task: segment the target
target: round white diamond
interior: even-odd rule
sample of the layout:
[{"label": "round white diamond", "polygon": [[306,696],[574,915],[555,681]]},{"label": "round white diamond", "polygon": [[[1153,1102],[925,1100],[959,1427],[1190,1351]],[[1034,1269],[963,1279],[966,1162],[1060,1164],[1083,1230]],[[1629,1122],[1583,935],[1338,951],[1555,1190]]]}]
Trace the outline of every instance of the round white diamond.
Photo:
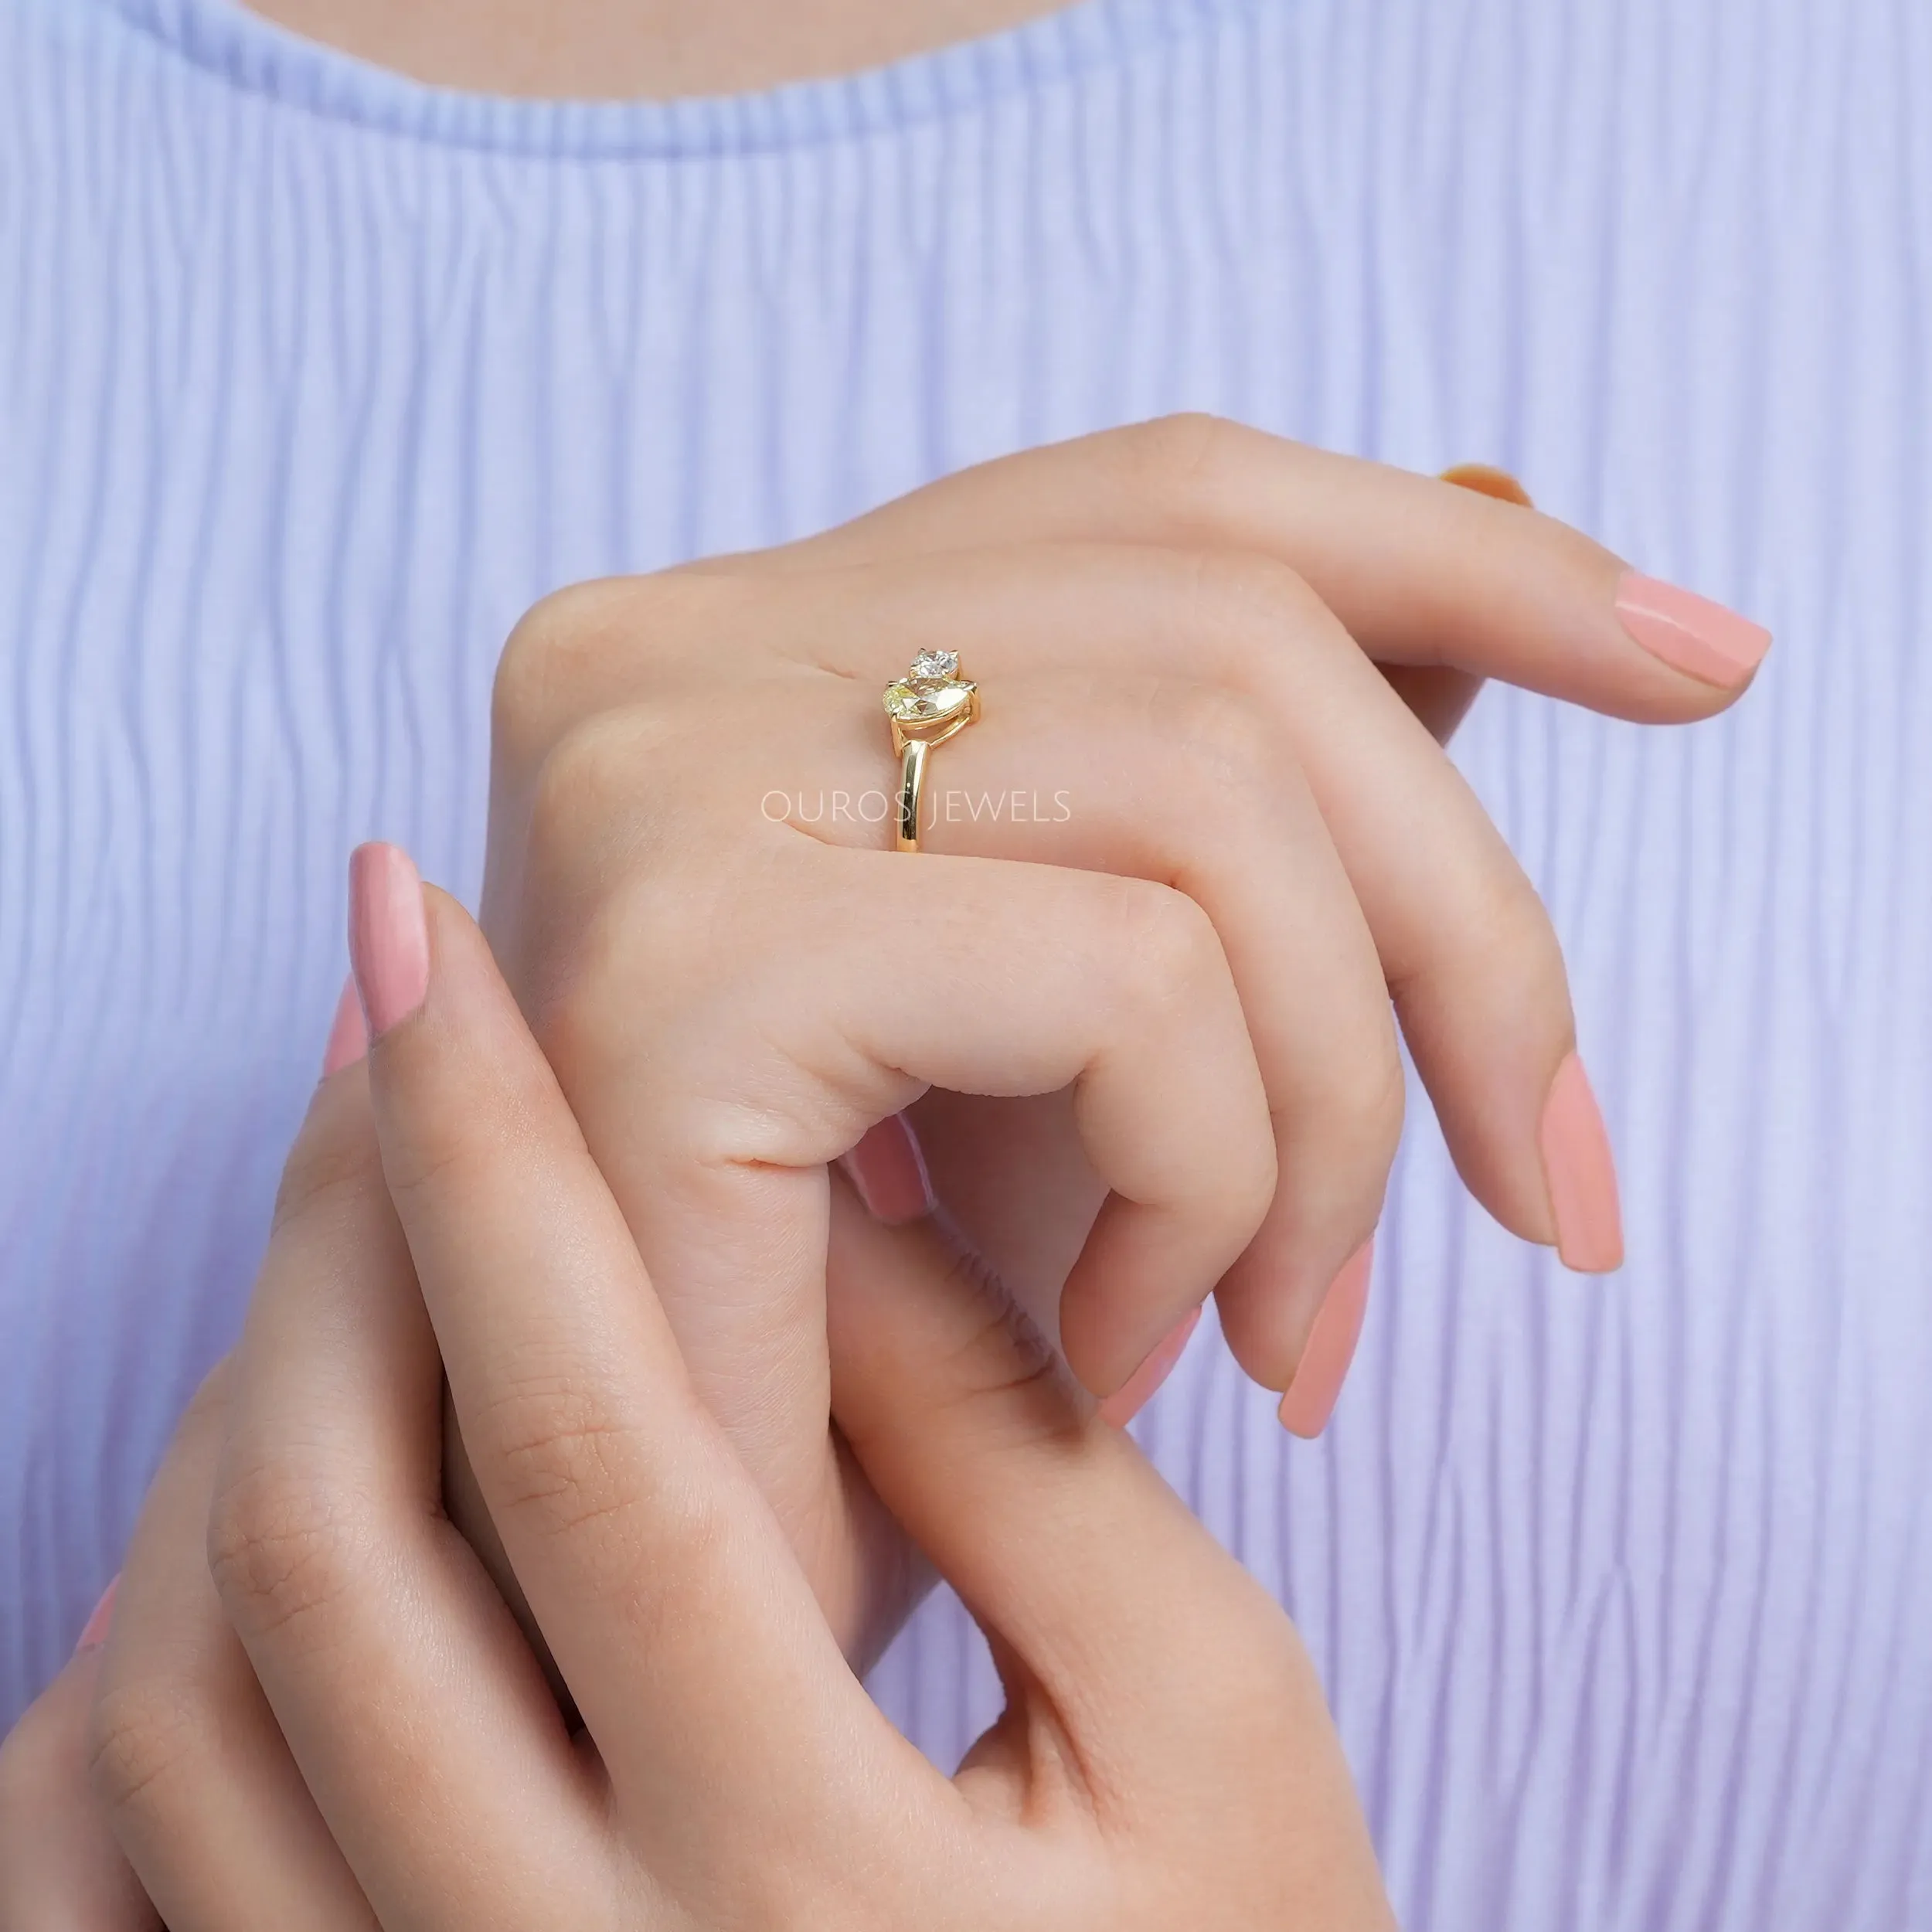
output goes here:
[{"label": "round white diamond", "polygon": [[941,650],[923,650],[913,658],[910,669],[910,676],[923,680],[948,681],[957,675],[958,658],[957,652]]}]

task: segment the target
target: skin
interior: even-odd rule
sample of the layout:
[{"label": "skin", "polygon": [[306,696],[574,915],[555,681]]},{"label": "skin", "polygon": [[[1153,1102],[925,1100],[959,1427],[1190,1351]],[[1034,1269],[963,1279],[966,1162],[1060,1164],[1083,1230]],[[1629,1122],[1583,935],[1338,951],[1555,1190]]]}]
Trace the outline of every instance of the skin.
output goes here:
[{"label": "skin", "polygon": [[[1398,1127],[1389,996],[1466,1177],[1498,1215],[1532,1240],[1551,1233],[1534,1136],[1543,1095],[1574,1036],[1559,951],[1536,898],[1423,723],[1444,730],[1486,675],[1651,722],[1709,716],[1730,699],[1639,651],[1614,617],[1617,560],[1526,509],[1196,418],[1036,452],[960,475],[810,543],[553,598],[519,628],[499,676],[486,923],[587,1155],[701,1408],[784,1545],[835,1649],[862,1665],[895,1628],[926,1576],[917,1548],[978,1589],[972,1539],[877,1476],[872,1376],[915,1389],[927,1368],[880,1351],[875,1230],[826,1179],[826,1162],[909,1104],[953,1214],[930,1265],[1028,1317],[992,1331],[1060,1340],[1090,1390],[1107,1393],[1181,1311],[1212,1291],[1243,1362],[1276,1387],[1290,1379],[1328,1280],[1373,1222]],[[369,1923],[365,1877],[253,1651],[227,1543],[268,1539],[219,1501],[234,1400],[224,1377],[191,1413],[129,1558],[110,1675],[80,1658],[0,1752],[0,1927],[45,1900],[117,1931],[155,1923],[129,1861],[178,1928],[222,1924],[220,1900],[278,1899],[277,1923]],[[504,1721],[543,1734],[563,1699],[609,1731],[611,1690],[558,1636],[492,1496],[454,1363],[446,1466],[433,1400],[438,1337],[400,1317],[364,1338],[364,1371],[413,1421],[365,1420],[374,1488],[414,1469],[434,1521],[446,1493],[465,1556],[431,1628],[471,1634],[507,1673]],[[1066,791],[1080,807],[1066,821],[944,818],[910,862],[862,819],[774,821],[762,799],[893,783],[875,692],[903,665],[906,638],[960,647],[995,709],[936,756],[940,781],[971,795]],[[515,1794],[438,1787],[433,1815],[402,1801],[358,1825],[365,1861],[495,1821],[488,1844],[533,1842]],[[498,1225],[497,1246],[539,1266],[583,1241]],[[371,1709],[366,1674],[305,1688],[316,1712]],[[406,1275],[411,1253],[387,1221],[361,1237]],[[294,1163],[295,1196],[330,1196],[311,1148]],[[1036,1737],[1038,1713],[1020,1693],[1000,1740]],[[989,1522],[993,1503],[962,1479],[960,1521]],[[431,1923],[445,1902],[411,1900],[384,1923]],[[1349,1807],[1315,1809],[1352,1844]]]},{"label": "skin", "polygon": [[[551,599],[512,640],[499,682],[486,921],[581,1143],[699,1405],[784,1545],[836,1651],[862,1664],[896,1625],[918,1587],[915,1544],[975,1590],[981,1550],[888,1484],[867,1452],[872,1374],[917,1389],[925,1369],[874,1347],[871,1226],[827,1179],[827,1162],[910,1102],[954,1216],[940,1271],[1036,1317],[1000,1334],[1060,1335],[1088,1389],[1107,1393],[1180,1310],[1214,1291],[1236,1352],[1274,1386],[1290,1377],[1327,1280],[1375,1218],[1398,1121],[1363,1106],[1394,1062],[1387,992],[1471,1185],[1525,1236],[1549,1238],[1534,1123],[1573,1031],[1560,956],[1536,898],[1419,718],[1493,675],[1650,721],[1708,716],[1730,699],[1638,650],[1613,615],[1619,561],[1548,519],[1414,478],[1193,418],[1036,452],[961,475],[811,543]],[[364,1877],[254,1651],[228,1543],[269,1540],[274,1522],[238,1528],[217,1495],[232,1395],[218,1385],[191,1417],[129,1560],[108,1679],[80,1659],[0,1754],[1,1869],[52,1898],[114,1885],[130,1858],[177,1928],[223,1923],[211,1900],[283,1899],[282,1923],[342,1923]],[[903,665],[907,638],[961,646],[996,709],[936,755],[941,781],[970,793],[1070,790],[1083,807],[1066,824],[942,820],[910,861],[863,821],[776,822],[758,807],[775,779],[791,794],[893,783],[876,691]],[[524,1753],[557,1718],[543,1667],[602,1740],[621,1714],[554,1618],[513,1549],[454,1365],[451,1508],[471,1563],[423,1628],[474,1640],[499,1660]],[[363,1489],[416,1471],[417,1516],[443,1521],[436,1332],[381,1324],[335,1396],[369,1379],[413,1420],[359,1424],[373,1449]],[[510,1794],[440,1787],[433,1815],[402,1801],[358,1824],[369,1860],[494,1819],[489,1846],[531,1838]],[[43,1834],[31,1791],[73,1787],[90,1710],[97,1800]],[[495,1247],[526,1256],[526,1281],[583,1240],[495,1221]],[[367,1715],[371,1679],[355,1669],[304,1689],[315,1711]],[[363,1234],[404,1275],[413,1253],[386,1222]],[[330,1196],[328,1161],[301,1156],[294,1194]],[[573,1284],[525,1296],[546,1338]],[[384,1923],[430,1923],[443,1903],[410,1902]],[[211,1519],[222,1590],[198,1551]],[[1024,1698],[1005,1736],[1038,1735]],[[469,1675],[430,1699],[459,1710]],[[193,1808],[226,1789],[240,1811]]]},{"label": "skin", "polygon": [[[186,1421],[136,1533],[113,1631],[93,1672],[93,1784],[119,1848],[172,1932],[260,1927],[655,1932],[698,1927],[1149,1932],[1174,1924],[1379,1932],[1393,1923],[1319,1686],[1287,1619],[1058,1367],[1050,1348],[923,1224],[887,1230],[834,1192],[848,1264],[830,1310],[838,1412],[868,1479],[984,1621],[1008,1689],[1008,1711],[947,1781],[900,1738],[855,1681],[782,1530],[699,1396],[623,1219],[480,934],[454,901],[430,893],[427,997],[319,1092],[294,1152],[240,1349]],[[480,1487],[586,1726],[573,1736],[470,1546],[441,1512],[437,1410],[444,1366]],[[19,1879],[0,1875],[0,1925],[28,1926]]]},{"label": "skin", "polygon": [[491,94],[573,98],[655,98],[747,91],[801,79],[851,73],[997,30],[1053,9],[1051,0],[249,0],[256,12],[295,32],[427,83]]},{"label": "skin", "polygon": [[[512,638],[499,674],[485,927],[639,1242],[700,1389],[772,1500],[857,1662],[894,1623],[902,1571],[829,1427],[823,1314],[830,1250],[818,1173],[883,1114],[908,1107],[960,1235],[1104,1397],[1210,1291],[1236,1358],[1267,1386],[1288,1386],[1330,1283],[1374,1227],[1400,1126],[1402,1085],[1390,1005],[1470,1187],[1504,1223],[1532,1241],[1554,1233],[1537,1132],[1553,1076],[1576,1043],[1561,952],[1536,893],[1391,676],[1495,676],[1652,721],[1709,715],[1730,700],[1642,651],[1614,614],[1620,561],[1565,526],[1515,505],[1202,419],[1179,419],[1034,451],[961,474],[810,543],[644,579],[580,587],[538,607]],[[1184,1049],[1149,1032],[1144,1090],[1175,1134],[1147,1167],[1129,1172],[1091,1104],[1094,1067],[1070,1057],[995,1077],[975,1056],[1016,1023],[1006,988],[1037,986],[1049,1037],[1083,1040],[1053,975],[1070,963],[1080,986],[1140,972],[1151,1013],[1236,999],[1244,1039]],[[959,649],[988,715],[934,754],[934,783],[965,797],[1067,794],[1066,821],[942,818],[916,865],[889,850],[886,827],[798,802],[894,788],[896,768],[874,696],[906,664],[908,639]],[[990,920],[989,860],[1050,896],[1069,886],[1036,867],[1080,868],[1087,950],[1069,962]],[[852,931],[886,970],[854,978],[832,1036],[794,1025],[848,969],[827,963]]]},{"label": "skin", "polygon": [[[1488,674],[1651,721],[1704,716],[1730,699],[1638,656],[1606,617],[1615,561],[1558,527],[1475,520],[1350,468],[1264,458],[1236,433],[1184,423],[1083,459],[995,466],[790,554],[734,563],[710,617],[728,634],[754,615],[862,690],[966,608],[971,668],[996,674],[1008,728],[947,748],[947,776],[985,792],[1078,774],[1082,818],[1056,846],[940,828],[928,845],[963,862],[1024,859],[1117,874],[1214,910],[1208,934],[1148,893],[1106,900],[1106,913],[1172,926],[1177,981],[1240,1104],[1190,1120],[1247,1179],[1215,1202],[1160,1158],[1131,1240],[1090,1251],[1122,1151],[1090,1059],[1059,1094],[893,1093],[876,1049],[852,1080],[788,1095],[804,1134],[767,1182],[821,1240],[773,1349],[756,1345],[772,1306],[706,1304],[689,1270],[660,1300],[631,1240],[652,1158],[597,1068],[597,1005],[637,985],[536,936],[560,908],[519,882],[545,836],[566,862],[634,838],[640,798],[608,785],[549,702],[618,743],[670,695],[637,685],[635,638],[682,593],[588,593],[526,633],[499,706],[490,936],[514,958],[600,1159],[631,1145],[614,1202],[459,913],[438,909],[439,979],[415,1039],[378,1049],[373,1118],[362,1070],[328,1083],[309,1123],[246,1345],[191,1409],[136,1535],[110,1651],[78,1656],[0,1748],[0,1932],[86,1924],[109,1932],[175,1927],[704,1923],[1381,1927],[1389,1923],[1357,1808],[1305,1659],[1285,1621],[1182,1513],[1020,1318],[989,1319],[1011,1287],[1049,1327],[1071,1277],[1064,1341],[1093,1386],[1117,1385],[1157,1325],[1218,1281],[1224,1325],[1246,1364],[1276,1386],[1291,1377],[1345,1230],[1370,1225],[1394,1131],[1380,972],[1471,1187],[1519,1233],[1549,1238],[1532,1113],[1571,1022],[1547,923],[1429,744],[1447,738]],[[730,92],[870,66],[1049,11],[1032,0],[250,0],[279,25],[430,83],[511,94],[623,98]],[[1009,1713],[946,1788],[857,1700],[838,1652],[863,1661],[913,1596],[904,1526],[982,1611],[1009,1687]],[[808,1177],[841,1130],[907,1099],[967,1249],[878,1227]],[[473,1235],[503,1210],[533,1224],[567,1196],[583,1211],[543,1253],[578,1264],[551,1287],[587,1372],[532,1404],[510,1347],[529,1283],[486,1299],[509,1324],[485,1329],[464,1309],[501,1264]],[[805,708],[792,721],[850,767],[879,762],[847,716]],[[472,1141],[432,1173],[420,1151],[457,1117],[499,1124],[507,1164]],[[1300,1030],[1269,975],[1327,989],[1337,1038]],[[1162,568],[1123,546],[1185,560],[1193,607],[1134,604]],[[546,830],[534,808],[575,759],[591,764],[587,798]],[[1415,567],[1389,571],[1374,519],[1417,513]],[[1058,660],[1094,624],[1133,671]],[[587,1420],[634,1414],[646,1393],[688,1440]],[[732,695],[715,690],[706,743],[746,747]],[[821,579],[774,605],[747,585],[802,570]],[[883,948],[905,934],[878,903],[855,914]],[[1182,1038],[1154,1046],[1141,1085],[1175,1072]],[[579,878],[578,937],[614,898]],[[1403,706],[1372,702],[1349,632]],[[560,1730],[553,1685],[591,1719],[574,1744]],[[413,1168],[398,1225],[381,1165]],[[745,1891],[747,1839],[781,1847]],[[658,1598],[611,1589],[645,1559]],[[706,1498],[695,1515],[639,1502],[665,1492]],[[846,662],[822,647],[835,623],[862,644]],[[1338,1096],[1352,1134],[1310,1129]],[[1267,741],[1250,725],[1293,677]],[[966,1003],[987,1018],[991,954]],[[766,740],[766,771],[804,740]],[[503,1439],[509,1394],[529,1426]]]}]

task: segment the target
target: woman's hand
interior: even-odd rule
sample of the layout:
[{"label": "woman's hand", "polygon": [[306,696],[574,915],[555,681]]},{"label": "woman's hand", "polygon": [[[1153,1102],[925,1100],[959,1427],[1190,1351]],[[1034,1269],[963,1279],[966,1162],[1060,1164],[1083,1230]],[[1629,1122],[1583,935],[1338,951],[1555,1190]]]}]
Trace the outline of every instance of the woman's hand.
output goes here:
[{"label": "woman's hand", "polygon": [[[1403,1091],[1389,996],[1463,1175],[1504,1223],[1585,1268],[1614,1266],[1621,1249],[1610,1151],[1579,1061],[1560,950],[1536,894],[1417,713],[1445,731],[1479,675],[1497,675],[1634,719],[1689,719],[1722,709],[1747,679],[1763,634],[1713,607],[1646,586],[1587,539],[1516,505],[1198,418],[1033,452],[951,478],[845,529],[784,550],[570,590],[533,611],[507,650],[497,692],[496,759],[484,922],[645,1257],[699,1389],[776,1509],[855,1657],[888,1628],[859,1526],[874,1519],[828,1424],[825,1162],[851,1151],[883,1210],[923,1211],[919,1160],[890,1118],[907,1108],[951,1219],[1102,1396],[1114,1396],[1211,1291],[1233,1351],[1304,1434],[1325,1422],[1352,1351]],[[897,777],[877,694],[925,647],[955,649],[983,691],[985,720],[934,753],[927,857],[893,854],[884,811]],[[1098,1128],[1104,1090],[1145,1129],[1134,1164]],[[985,1049],[1011,1040],[1019,995],[1041,1027],[994,1079]],[[982,917],[997,873],[1018,923]],[[1095,1009],[1133,1016],[1100,1051]]]},{"label": "woman's hand", "polygon": [[[1624,577],[1614,560],[1562,527],[1389,472],[1192,420],[1091,440],[971,472],[808,546],[641,584],[591,587],[533,613],[504,668],[492,852],[492,918],[647,1250],[656,1229],[625,1107],[651,1087],[679,1019],[746,954],[728,920],[656,981],[665,934],[703,920],[706,862],[723,841],[678,793],[713,781],[712,762],[631,764],[626,745],[660,746],[683,716],[709,719],[708,745],[743,747],[751,725],[774,726],[770,757],[794,791],[892,785],[875,692],[917,644],[961,642],[1002,730],[1026,667],[1008,664],[1015,639],[1049,658],[1067,635],[1128,645],[1144,709],[1122,746],[1156,740],[1136,796],[1085,794],[1112,814],[1085,846],[1089,825],[942,820],[929,847],[1097,866],[1233,903],[1241,869],[1219,862],[1212,837],[1285,786],[1313,804],[1258,843],[1257,878],[1308,881],[1311,926],[1268,940],[1268,905],[1215,934],[1244,1005],[1260,986],[1264,1018],[1244,1017],[1257,1049],[1288,971],[1352,957],[1384,976],[1466,1175],[1510,1225],[1594,1259],[1577,1213],[1604,1205],[1607,1155],[1549,1129],[1556,1074],[1570,1066],[1568,999],[1541,910],[1432,747],[1389,696],[1444,737],[1485,672],[1640,719],[1694,718],[1722,707],[1747,681],[1763,634],[1698,601]],[[869,1656],[907,1600],[906,1552],[827,1419],[832,1397],[816,1275],[830,1239],[835,1319],[868,1228],[808,1189],[789,1293],[663,1296],[702,1396],[758,1476],[851,1655]],[[1027,1101],[934,1091],[913,1109],[942,1193],[974,1243],[1046,1321],[1104,1194],[1063,1096]],[[1284,1420],[1318,1428],[1346,1362],[1360,1294],[1332,1294],[1311,1346],[1325,1269],[1308,1230],[1372,1219],[1394,1121],[1325,1168],[1320,1077],[1301,1083],[1304,1111],[1277,1108],[1256,1056],[1278,1145],[1304,1121],[1315,1173],[1340,1176],[1281,1240],[1288,1267],[1225,1278],[1223,1318],[1251,1369],[1290,1388]],[[134,1890],[100,1852],[98,1818],[47,1797],[70,1787],[83,1754],[76,1729],[99,1658],[80,1656],[0,1753],[0,1927],[39,1925],[27,1887],[117,1929]],[[970,732],[939,756],[937,784],[971,794],[1059,787],[1039,748],[1090,755],[1094,715],[1056,736],[1036,706],[1031,756],[999,757],[997,731]],[[899,1178],[902,1212],[923,1206],[905,1141],[852,1097],[895,1067],[853,1070],[842,1062],[814,1069],[833,1098],[813,1121],[827,1153],[850,1134],[874,1179]],[[773,677],[787,708],[803,685],[848,685],[825,741],[753,699]],[[794,978],[832,964],[840,934],[822,918],[786,937]],[[1386,1015],[1358,1058],[1327,1063],[1358,1096],[1378,1094]],[[740,798],[747,879],[779,850],[749,788]],[[809,828],[826,845],[884,841],[879,828],[836,821]],[[190,1706],[183,1736],[150,1736],[157,1757],[197,1755]],[[1378,659],[1383,682],[1362,680],[1336,618]],[[465,1519],[516,1598],[479,1502]],[[1010,609],[1029,566],[1043,581],[1038,613]],[[1378,747],[1393,754],[1382,774],[1347,766]],[[1111,697],[1124,681],[1089,664],[1087,685]],[[1321,886],[1340,866],[1356,912]],[[1413,886],[1424,913],[1405,920],[1400,893]],[[908,861],[879,861],[896,889]],[[1345,987],[1338,1012],[1366,1011]]]},{"label": "woman's hand", "polygon": [[[1007,1713],[947,1781],[900,1738],[863,1694],[770,1508],[699,1394],[617,1206],[478,932],[457,907],[393,868],[362,906],[358,968],[378,1037],[368,1061],[324,1083],[288,1167],[270,1250],[236,1357],[186,1420],[135,1535],[94,1694],[94,1776],[116,1841],[172,1932],[697,1930],[958,1932],[1342,1931],[1390,1923],[1366,1833],[1313,1674],[1288,1622],[1061,1372],[1052,1349],[925,1225],[888,1230],[833,1189],[842,1266],[830,1310],[837,1405],[854,1453],[883,1497],[985,1622],[1009,1694]],[[586,1725],[573,1737],[470,1546],[441,1512],[438,1395],[444,1364],[481,1491]],[[7,1932],[38,1932],[32,1874],[1,1819],[0,1919]],[[154,1923],[111,1902],[97,1932]]]}]

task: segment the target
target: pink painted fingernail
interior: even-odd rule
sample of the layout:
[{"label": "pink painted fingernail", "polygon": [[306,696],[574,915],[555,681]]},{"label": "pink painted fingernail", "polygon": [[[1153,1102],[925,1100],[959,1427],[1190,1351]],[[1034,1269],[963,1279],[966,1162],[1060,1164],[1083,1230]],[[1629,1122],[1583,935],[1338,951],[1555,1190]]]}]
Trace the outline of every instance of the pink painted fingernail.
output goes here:
[{"label": "pink painted fingernail", "polygon": [[1771,642],[1770,632],[1722,605],[1668,583],[1630,571],[1620,580],[1615,607],[1624,628],[1638,643],[1678,671],[1726,690],[1743,685],[1760,665]]},{"label": "pink painted fingernail", "polygon": [[1100,1404],[1099,1413],[1103,1420],[1124,1428],[1162,1387],[1178,1364],[1202,1315],[1199,1306],[1187,1315],[1155,1348],[1121,1389]]},{"label": "pink painted fingernail", "polygon": [[118,1574],[111,1581],[90,1616],[75,1646],[76,1656],[99,1647],[106,1641],[111,1624],[114,1606],[120,1580]]},{"label": "pink painted fingernail", "polygon": [[1324,1298],[1293,1380],[1279,1405],[1279,1420],[1292,1434],[1307,1439],[1318,1436],[1328,1424],[1353,1359],[1361,1332],[1372,1274],[1375,1237],[1372,1235],[1342,1267]]},{"label": "pink painted fingernail", "polygon": [[363,1057],[367,1049],[368,1031],[352,974],[345,982],[335,1014],[325,1050],[323,1069],[324,1079]]},{"label": "pink painted fingernail", "polygon": [[1624,1250],[1618,1190],[1614,1156],[1603,1118],[1580,1059],[1573,1051],[1560,1065],[1549,1090],[1540,1124],[1539,1142],[1560,1257],[1566,1266],[1580,1272],[1605,1273],[1621,1266]]},{"label": "pink painted fingernail", "polygon": [[370,1035],[379,1037],[417,1011],[426,995],[429,969],[427,924],[420,876],[408,855],[394,845],[371,842],[356,849],[349,863],[349,947],[355,981]]},{"label": "pink painted fingernail", "polygon": [[1533,508],[1532,498],[1522,483],[1510,473],[1484,462],[1456,464],[1440,473],[1440,480],[1462,488],[1524,508]]},{"label": "pink painted fingernail", "polygon": [[899,1225],[930,1216],[937,1204],[917,1135],[903,1115],[892,1115],[876,1123],[852,1149],[838,1158],[872,1218],[886,1225]]}]

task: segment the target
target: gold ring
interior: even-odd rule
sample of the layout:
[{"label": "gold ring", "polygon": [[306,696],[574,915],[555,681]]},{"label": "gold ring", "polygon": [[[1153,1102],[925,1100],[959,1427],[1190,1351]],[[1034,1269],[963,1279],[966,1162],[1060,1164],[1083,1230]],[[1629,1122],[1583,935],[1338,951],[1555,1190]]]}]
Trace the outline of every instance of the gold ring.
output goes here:
[{"label": "gold ring", "polygon": [[918,851],[921,800],[927,757],[931,749],[978,720],[981,709],[977,684],[961,675],[957,654],[951,651],[924,650],[914,657],[906,675],[886,687],[882,702],[891,726],[894,752],[902,760],[896,849],[904,852]]}]

